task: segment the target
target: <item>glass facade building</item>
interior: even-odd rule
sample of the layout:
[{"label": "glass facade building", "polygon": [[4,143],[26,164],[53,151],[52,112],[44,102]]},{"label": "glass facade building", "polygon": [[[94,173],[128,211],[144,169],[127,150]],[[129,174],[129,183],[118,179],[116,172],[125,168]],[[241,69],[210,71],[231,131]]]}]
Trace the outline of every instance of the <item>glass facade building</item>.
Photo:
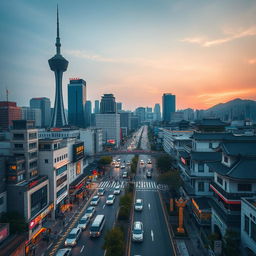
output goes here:
[{"label": "glass facade building", "polygon": [[162,118],[164,122],[170,122],[171,120],[171,113],[174,113],[176,110],[176,96],[170,93],[164,93],[162,97],[162,109],[163,107],[162,114],[163,114]]}]

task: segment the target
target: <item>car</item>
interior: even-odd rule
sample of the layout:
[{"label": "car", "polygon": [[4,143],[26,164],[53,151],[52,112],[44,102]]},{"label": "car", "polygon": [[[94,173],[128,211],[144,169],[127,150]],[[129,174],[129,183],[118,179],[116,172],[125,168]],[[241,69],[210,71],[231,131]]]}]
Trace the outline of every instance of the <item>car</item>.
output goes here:
[{"label": "car", "polygon": [[118,161],[116,162],[119,162],[120,164],[121,160],[120,158],[116,160]]},{"label": "car", "polygon": [[114,159],[111,164],[111,165],[115,165],[116,163],[116,161]]},{"label": "car", "polygon": [[81,231],[82,232],[80,228],[73,228],[67,237],[65,241],[65,246],[76,246],[77,242],[79,239],[81,235]]},{"label": "car", "polygon": [[120,168],[123,169],[125,168],[125,165],[123,163]]},{"label": "car", "polygon": [[63,249],[59,249],[56,254],[55,256],[71,256],[71,253],[72,249],[70,248],[61,248]]},{"label": "car", "polygon": [[90,204],[91,205],[98,205],[99,201],[100,201],[100,197],[98,196],[94,196],[91,201]]},{"label": "car", "polygon": [[136,199],[134,206],[134,209],[137,211],[142,211],[143,209],[143,200],[141,199]]},{"label": "car", "polygon": [[90,217],[86,215],[84,215],[79,221],[77,227],[81,229],[81,230],[85,230],[88,225],[90,221]]},{"label": "car", "polygon": [[119,168],[120,167],[120,163],[118,161],[115,165],[115,168]]},{"label": "car", "polygon": [[151,171],[147,170],[146,175],[147,178],[152,178],[152,174]]},{"label": "car", "polygon": [[122,176],[123,178],[127,178],[128,177],[128,173],[126,171],[124,172],[123,172]]},{"label": "car", "polygon": [[136,242],[142,242],[143,240],[143,235],[144,231],[143,230],[143,226],[142,222],[138,221],[135,221],[133,225],[132,234],[132,240]]},{"label": "car", "polygon": [[130,165],[131,164],[130,161],[126,161],[128,162],[125,164]]},{"label": "car", "polygon": [[87,216],[91,219],[95,213],[95,207],[91,206],[90,207],[89,206],[85,212],[85,215],[83,216]]},{"label": "car", "polygon": [[120,186],[119,185],[115,187],[114,190],[114,195],[117,195],[121,193]]},{"label": "car", "polygon": [[147,163],[150,164],[152,163],[151,159],[148,159]]},{"label": "car", "polygon": [[104,195],[105,191],[105,189],[103,188],[99,188],[97,194],[97,195],[102,196]]},{"label": "car", "polygon": [[115,200],[115,196],[112,194],[111,194],[107,197],[106,204],[109,205],[113,205]]},{"label": "car", "polygon": [[140,164],[143,165],[144,165],[144,160],[140,160]]}]

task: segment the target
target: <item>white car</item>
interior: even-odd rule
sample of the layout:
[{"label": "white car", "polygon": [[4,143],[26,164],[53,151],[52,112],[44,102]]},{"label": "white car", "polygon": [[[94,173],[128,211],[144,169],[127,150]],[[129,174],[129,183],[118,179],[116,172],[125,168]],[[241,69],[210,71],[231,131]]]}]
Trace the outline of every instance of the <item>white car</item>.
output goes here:
[{"label": "white car", "polygon": [[97,194],[97,195],[102,196],[104,195],[105,191],[105,189],[103,188],[99,188]]},{"label": "white car", "polygon": [[115,165],[115,168],[119,168],[120,167],[120,163],[118,161]]},{"label": "white car", "polygon": [[138,221],[136,221],[135,223],[134,221],[132,232],[132,240],[136,242],[142,242],[143,240],[143,235],[144,231],[143,230],[143,226],[142,222]]},{"label": "white car", "polygon": [[125,168],[125,165],[123,163],[120,168],[123,169]]},{"label": "white car", "polygon": [[79,239],[81,235],[81,233],[82,233],[80,228],[73,228],[67,237],[65,241],[65,246],[76,246],[77,242]]},{"label": "white car", "polygon": [[95,213],[95,207],[91,206],[90,207],[89,206],[85,212],[85,215],[83,216],[87,216],[91,219]]},{"label": "white car", "polygon": [[128,177],[128,173],[126,171],[124,172],[123,172],[122,176],[123,178],[127,178]]},{"label": "white car", "polygon": [[140,160],[140,164],[143,165],[144,165],[144,160]]},{"label": "white car", "polygon": [[88,225],[90,221],[90,217],[86,215],[84,215],[79,221],[77,227],[83,230],[85,230]]},{"label": "white car", "polygon": [[120,186],[116,186],[114,189],[114,195],[117,195],[121,193]]},{"label": "white car", "polygon": [[131,164],[130,161],[127,161],[127,165],[130,165]]},{"label": "white car", "polygon": [[112,194],[108,196],[106,202],[107,205],[113,205],[115,200],[115,196]]},{"label": "white car", "polygon": [[71,253],[72,249],[70,248],[61,248],[63,249],[59,249],[56,254],[55,256],[71,256]]},{"label": "white car", "polygon": [[142,211],[143,209],[143,200],[141,199],[136,199],[135,203],[134,208],[136,211]]},{"label": "white car", "polygon": [[100,200],[100,197],[98,196],[94,196],[91,201],[90,204],[90,205],[94,205],[97,206]]},{"label": "white car", "polygon": [[147,163],[150,164],[152,163],[151,159],[148,159]]}]

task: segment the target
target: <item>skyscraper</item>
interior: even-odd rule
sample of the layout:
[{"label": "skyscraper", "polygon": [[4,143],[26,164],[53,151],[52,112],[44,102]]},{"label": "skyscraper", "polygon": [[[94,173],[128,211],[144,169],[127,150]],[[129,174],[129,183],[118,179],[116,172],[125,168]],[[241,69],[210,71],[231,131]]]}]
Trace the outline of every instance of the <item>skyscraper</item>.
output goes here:
[{"label": "skyscraper", "polygon": [[171,120],[171,113],[174,113],[176,110],[176,96],[170,93],[164,93],[162,97],[162,103],[163,121],[166,122],[170,122]]},{"label": "skyscraper", "polygon": [[156,103],[158,104],[155,104],[154,109],[154,120],[156,121],[160,121],[161,119],[161,115],[160,104]]},{"label": "skyscraper", "polygon": [[91,101],[86,101],[85,108],[85,125],[86,127],[90,127],[91,125],[91,121],[92,109],[92,105]]},{"label": "skyscraper", "polygon": [[99,100],[95,100],[95,104],[94,113],[96,114],[100,113],[100,105]]},{"label": "skyscraper", "polygon": [[109,114],[116,113],[116,107],[115,96],[114,98],[113,94],[104,94],[102,97],[100,105],[100,113],[103,114]]},{"label": "skyscraper", "polygon": [[55,46],[56,46],[56,52],[55,56],[48,60],[49,65],[51,70],[54,71],[55,75],[56,86],[55,95],[55,101],[53,113],[51,121],[51,127],[62,127],[68,124],[67,123],[66,117],[64,112],[64,108],[62,90],[62,78],[63,74],[67,69],[68,65],[68,61],[61,55],[61,51],[60,50],[61,46],[59,34],[59,22],[58,7],[57,10],[57,34]]},{"label": "skyscraper", "polygon": [[50,99],[45,97],[41,97],[39,98],[32,98],[30,101],[30,107],[35,109],[40,109],[41,111],[41,118],[42,122],[41,126],[44,127],[48,127],[50,126],[51,116],[51,106]]},{"label": "skyscraper", "polygon": [[69,125],[80,127],[84,127],[85,125],[85,114],[86,94],[86,83],[87,82],[82,79],[70,79],[70,83],[68,85],[68,121]]},{"label": "skyscraper", "polygon": [[122,112],[122,102],[118,102],[116,103],[116,107],[118,114],[121,110]]}]

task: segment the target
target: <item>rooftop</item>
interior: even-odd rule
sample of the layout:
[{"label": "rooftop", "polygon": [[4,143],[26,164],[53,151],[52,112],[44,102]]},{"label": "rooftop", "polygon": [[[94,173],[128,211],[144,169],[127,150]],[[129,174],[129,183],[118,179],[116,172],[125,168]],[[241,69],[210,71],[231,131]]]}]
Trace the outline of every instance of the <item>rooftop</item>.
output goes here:
[{"label": "rooftop", "polygon": [[221,147],[223,151],[224,152],[228,155],[235,156],[241,155],[246,156],[256,156],[256,141],[246,141],[241,142],[237,141],[232,141],[234,142],[225,142],[221,144]]}]

